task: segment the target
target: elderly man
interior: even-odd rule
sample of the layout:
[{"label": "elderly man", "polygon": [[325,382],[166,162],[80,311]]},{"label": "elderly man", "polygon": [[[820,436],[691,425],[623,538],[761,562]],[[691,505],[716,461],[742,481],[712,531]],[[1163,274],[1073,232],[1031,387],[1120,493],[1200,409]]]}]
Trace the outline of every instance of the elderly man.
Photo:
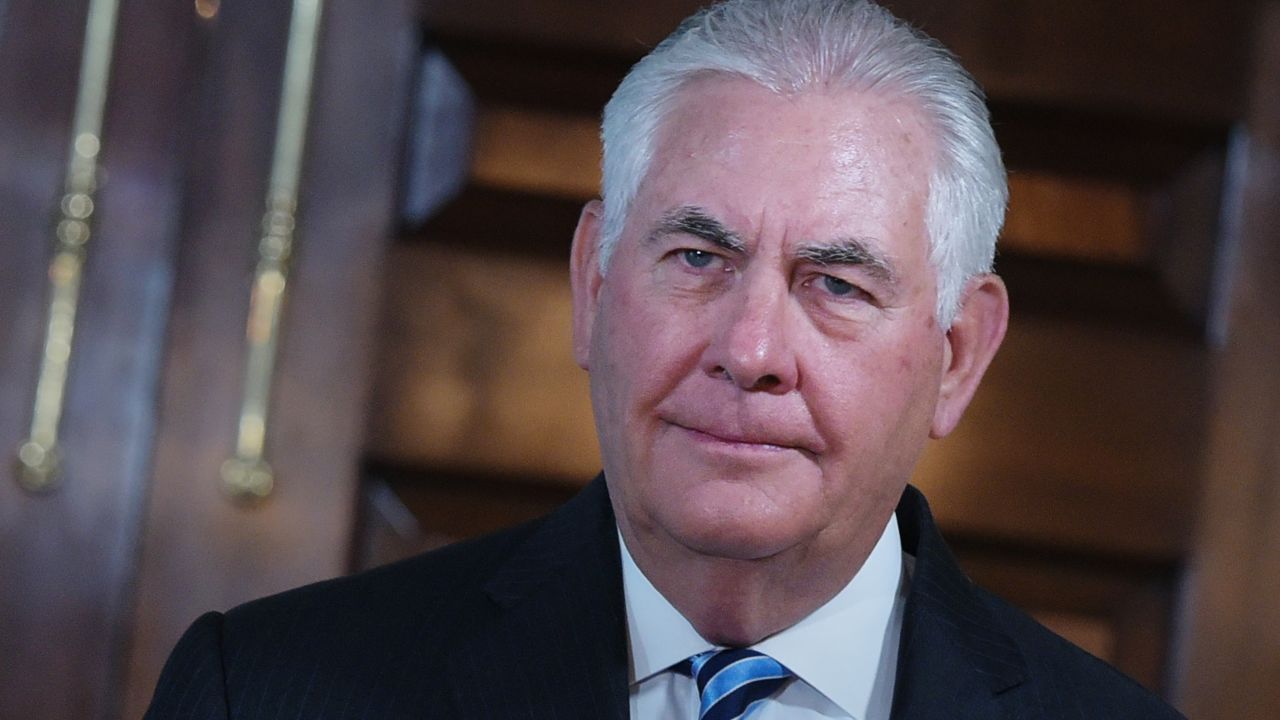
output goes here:
[{"label": "elderly man", "polygon": [[954,564],[919,493],[906,485],[925,443],[953,430],[1001,341],[1008,313],[1004,285],[989,271],[1007,196],[1002,165],[979,89],[949,54],[872,3],[861,0],[731,0],[692,17],[630,72],[605,110],[604,200],[587,204],[574,237],[571,266],[576,360],[588,370],[605,472],[569,505],[541,522],[354,577],[305,588],[199,619],[174,650],[148,718],[616,718],[980,718],[1177,718],[1177,714],[1111,669],[969,583]]}]

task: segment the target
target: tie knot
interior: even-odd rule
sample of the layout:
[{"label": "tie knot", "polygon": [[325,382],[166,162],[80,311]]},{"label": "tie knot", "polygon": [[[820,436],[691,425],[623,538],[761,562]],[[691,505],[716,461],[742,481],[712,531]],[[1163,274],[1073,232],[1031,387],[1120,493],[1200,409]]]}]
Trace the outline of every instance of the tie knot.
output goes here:
[{"label": "tie knot", "polygon": [[776,660],[760,652],[743,648],[704,652],[689,658],[689,667],[698,687],[701,699],[700,720],[729,720],[733,718],[745,718],[751,711],[754,704],[774,694],[794,675]]}]

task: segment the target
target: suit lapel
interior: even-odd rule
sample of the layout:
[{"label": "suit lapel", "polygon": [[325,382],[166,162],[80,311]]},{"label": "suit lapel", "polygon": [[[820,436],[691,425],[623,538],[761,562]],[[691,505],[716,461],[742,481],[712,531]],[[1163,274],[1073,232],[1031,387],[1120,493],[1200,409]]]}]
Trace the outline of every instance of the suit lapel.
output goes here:
[{"label": "suit lapel", "polygon": [[976,594],[941,538],[923,496],[915,488],[907,487],[897,512],[905,550],[915,556],[915,565],[905,610],[891,720],[989,720],[1006,716],[999,695],[1023,682],[1026,668],[1021,653]]},{"label": "suit lapel", "polygon": [[548,517],[494,574],[484,589],[493,603],[491,620],[461,642],[447,663],[460,716],[494,718],[626,718],[629,714],[625,611],[616,529],[602,475],[560,510]]}]

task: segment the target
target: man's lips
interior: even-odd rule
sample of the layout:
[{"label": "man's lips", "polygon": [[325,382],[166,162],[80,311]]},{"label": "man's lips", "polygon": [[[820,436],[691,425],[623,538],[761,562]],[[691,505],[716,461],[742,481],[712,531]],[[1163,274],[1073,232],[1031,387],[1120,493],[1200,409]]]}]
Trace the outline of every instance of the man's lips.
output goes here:
[{"label": "man's lips", "polygon": [[738,429],[699,426],[667,420],[668,424],[686,432],[699,441],[735,447],[746,450],[771,451],[776,452],[790,450],[796,450],[808,453],[816,452],[809,443],[775,433],[763,432],[749,432]]},{"label": "man's lips", "polygon": [[789,449],[789,446],[756,437],[728,436],[688,427],[678,426],[701,439],[728,444],[750,446],[762,449],[782,450]]}]

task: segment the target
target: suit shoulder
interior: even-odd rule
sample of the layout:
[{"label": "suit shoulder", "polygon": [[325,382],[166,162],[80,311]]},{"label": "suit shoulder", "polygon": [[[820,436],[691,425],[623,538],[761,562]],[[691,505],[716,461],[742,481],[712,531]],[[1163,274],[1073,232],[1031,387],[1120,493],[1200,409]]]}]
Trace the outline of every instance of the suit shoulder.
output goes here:
[{"label": "suit shoulder", "polygon": [[1064,701],[1077,706],[1082,717],[1129,718],[1148,720],[1186,720],[1183,716],[1157,696],[1107,663],[1066,640],[1045,627],[1024,612],[991,593],[975,587],[980,598],[1020,649],[1025,659],[1031,687],[1040,697],[1058,704]]},{"label": "suit shoulder", "polygon": [[389,611],[414,609],[422,610],[478,592],[490,574],[535,526],[536,522],[480,538],[461,542],[362,572],[306,585],[245,603],[227,612],[227,622],[232,626],[275,621],[281,617],[297,618],[298,612],[339,615],[350,621],[377,616]]},{"label": "suit shoulder", "polygon": [[454,545],[362,573],[308,585],[240,605],[222,615],[207,616],[196,625],[206,627],[204,648],[222,679],[216,685],[233,717],[327,717],[334,707],[358,702],[370,709],[368,717],[397,717],[403,708],[435,708],[446,702],[441,684],[422,681],[443,672],[449,645],[470,625],[482,622],[497,609],[484,590],[488,579],[538,523]]},{"label": "suit shoulder", "polygon": [[398,667],[436,667],[444,649],[468,626],[481,622],[497,609],[485,591],[486,580],[531,530],[531,525],[450,546],[357,574],[315,583],[249,602],[225,613],[221,630],[222,650],[227,659],[229,687],[236,688],[239,680],[263,667],[287,667],[289,672],[315,672],[338,679],[341,684],[382,683],[400,674]]}]

